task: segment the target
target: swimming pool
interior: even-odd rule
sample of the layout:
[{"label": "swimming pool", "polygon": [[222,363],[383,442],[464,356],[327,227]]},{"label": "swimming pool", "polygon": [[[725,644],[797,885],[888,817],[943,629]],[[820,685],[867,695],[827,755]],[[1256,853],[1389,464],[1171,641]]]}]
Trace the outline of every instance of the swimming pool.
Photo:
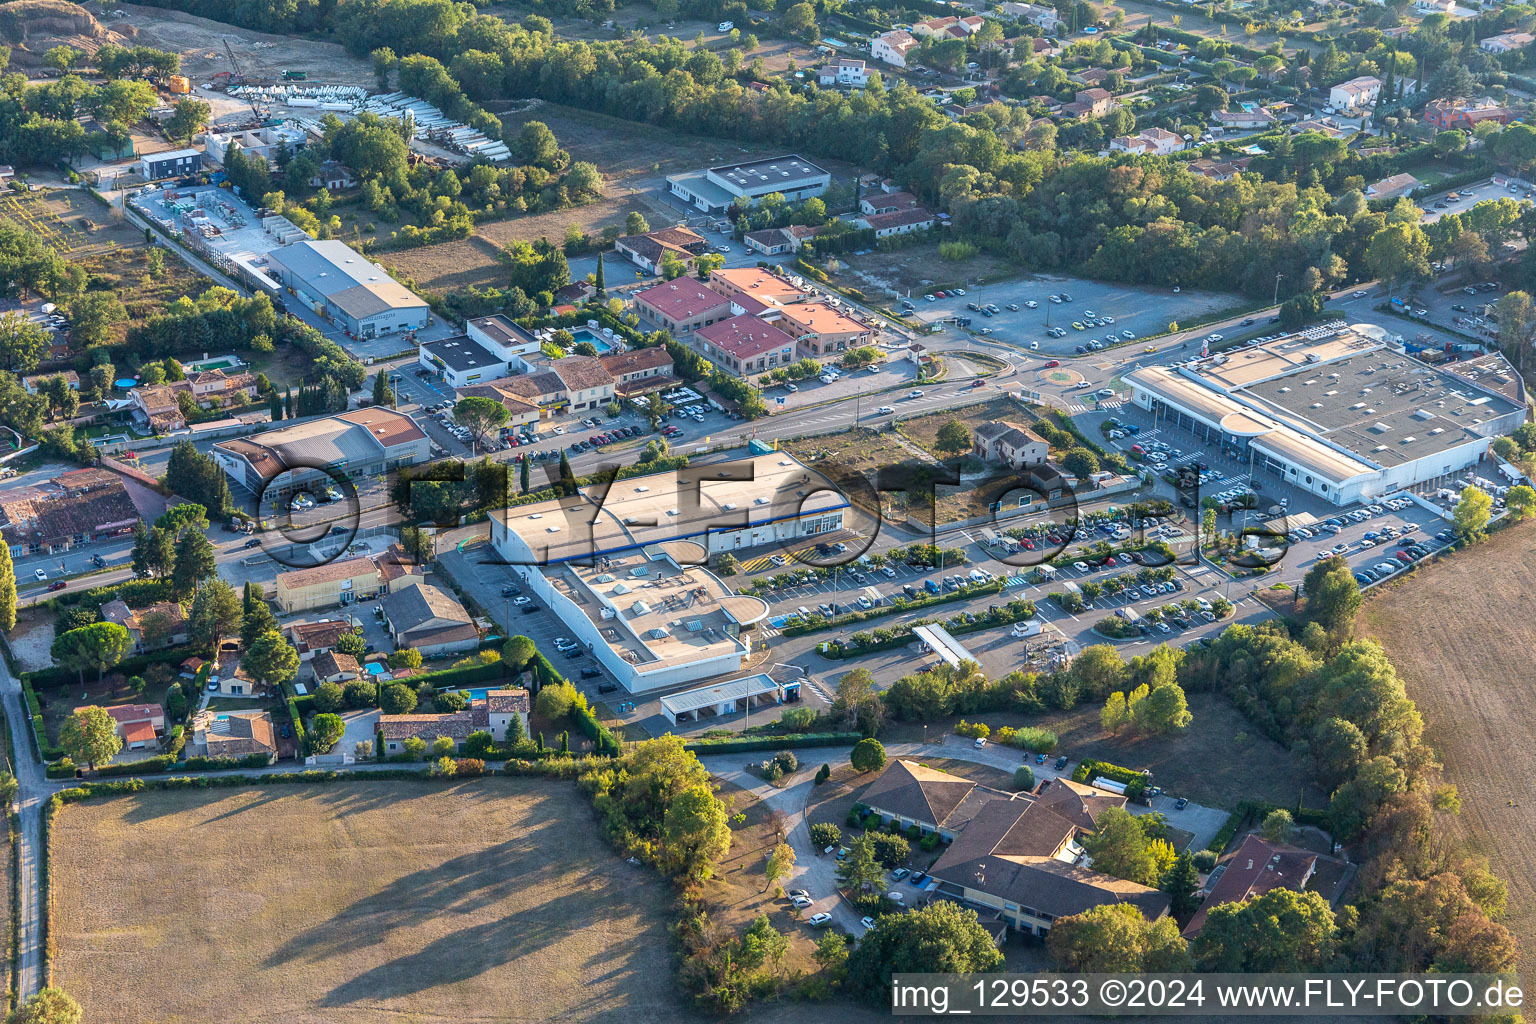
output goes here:
[{"label": "swimming pool", "polygon": [[471,689],[459,691],[466,695],[470,700],[485,700],[490,688],[475,688]]},{"label": "swimming pool", "polygon": [[388,670],[385,665],[379,662],[368,662],[364,666],[369,675],[380,676],[387,674]]},{"label": "swimming pool", "polygon": [[615,342],[587,328],[576,328],[570,332],[576,343],[586,341],[592,343],[600,354],[608,354],[618,350]]}]

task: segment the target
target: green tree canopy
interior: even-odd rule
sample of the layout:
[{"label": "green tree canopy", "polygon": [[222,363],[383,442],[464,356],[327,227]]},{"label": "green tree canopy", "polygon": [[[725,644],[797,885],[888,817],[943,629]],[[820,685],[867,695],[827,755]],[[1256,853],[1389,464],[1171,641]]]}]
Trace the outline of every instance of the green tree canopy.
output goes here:
[{"label": "green tree canopy", "polygon": [[941,973],[965,976],[1001,970],[1004,958],[974,912],[949,901],[936,901],[903,914],[878,917],[873,928],[866,932],[847,961],[847,985],[852,993],[869,1004],[889,1009],[891,975],[898,973]]}]

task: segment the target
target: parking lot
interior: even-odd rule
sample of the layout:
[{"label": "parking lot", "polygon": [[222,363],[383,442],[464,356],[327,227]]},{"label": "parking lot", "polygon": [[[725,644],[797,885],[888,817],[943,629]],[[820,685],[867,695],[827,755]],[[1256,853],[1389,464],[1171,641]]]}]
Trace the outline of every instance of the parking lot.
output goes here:
[{"label": "parking lot", "polygon": [[[1258,474],[1250,481],[1248,465],[1226,452],[1207,450],[1196,436],[1154,420],[1150,413],[1128,404],[1115,411],[1114,419],[1140,427],[1137,434],[1111,439],[1108,444],[1125,452],[1137,444],[1157,458],[1147,463],[1158,475],[1194,464],[1206,467],[1198,496],[1228,499],[1251,488],[1258,507],[1218,518],[1218,529],[1235,531],[1258,526],[1283,516],[1297,524],[1277,570],[1282,580],[1295,581],[1315,562],[1334,553],[1344,554],[1355,572],[1364,572],[1385,561],[1396,561],[1397,541],[1419,539],[1434,550],[1444,545],[1433,536],[1449,528],[1448,519],[1403,495],[1388,495],[1370,502],[1363,516],[1361,506],[1339,507],[1268,474]],[[1318,525],[1339,518],[1337,528],[1318,529]],[[1159,490],[1172,496],[1172,487],[1160,482]]]},{"label": "parking lot", "polygon": [[[1187,290],[1176,292],[1044,275],[1034,275],[1008,281],[963,288],[963,294],[947,294],[928,302],[924,295],[914,294],[912,317],[927,324],[952,316],[971,316],[971,331],[991,330],[993,339],[1026,348],[1037,342],[1039,351],[1056,355],[1069,354],[1092,338],[1103,342],[1113,330],[1117,343],[1128,343],[1122,332],[1129,330],[1138,339],[1165,332],[1171,322],[1187,322],[1230,305],[1230,297]],[[998,305],[1000,311],[990,317],[969,309],[969,303]],[[1085,322],[1090,310],[1097,316],[1112,316],[1115,323],[1092,327]],[[1065,329],[1065,337],[1051,337],[1046,333],[1050,326]],[[1051,294],[1069,296],[1069,300],[1050,302]],[[1072,328],[1073,321],[1084,324],[1082,331]]]},{"label": "parking lot", "polygon": [[[1470,186],[1430,195],[1417,203],[1425,211],[1423,221],[1429,223],[1449,214],[1464,214],[1481,201],[1505,198],[1514,199],[1522,203],[1532,202],[1536,188],[1520,179],[1510,179],[1504,184],[1495,184],[1491,179]],[[1456,199],[1449,198],[1451,191],[1457,195]]]}]

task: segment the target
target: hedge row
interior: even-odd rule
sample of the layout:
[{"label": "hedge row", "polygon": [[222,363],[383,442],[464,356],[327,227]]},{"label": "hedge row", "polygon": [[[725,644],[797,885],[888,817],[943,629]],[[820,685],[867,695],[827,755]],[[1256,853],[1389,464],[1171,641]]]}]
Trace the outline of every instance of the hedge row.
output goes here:
[{"label": "hedge row", "polygon": [[21,685],[31,718],[33,746],[34,755],[42,762],[48,762],[56,760],[62,756],[62,750],[48,743],[40,702],[28,676],[24,673],[21,677]]},{"label": "hedge row", "polygon": [[786,636],[798,636],[829,629],[839,629],[888,615],[910,611],[972,597],[983,594],[1001,592],[1004,586],[1003,582],[995,580],[984,584],[966,584],[952,592],[915,599],[895,598],[888,603],[871,609],[853,612],[830,619],[814,620],[787,626],[780,632]]},{"label": "hedge row", "polygon": [[1134,799],[1140,796],[1148,783],[1148,778],[1140,772],[1106,762],[1084,759],[1073,772],[1072,780],[1091,785],[1094,780],[1101,777],[1126,784],[1126,798]]},{"label": "hedge row", "polygon": [[115,763],[102,766],[95,773],[98,777],[131,776],[153,774],[175,771],[201,772],[261,768],[270,764],[266,754],[254,753],[240,758],[196,756],[178,762],[176,754],[168,753],[131,762]]},{"label": "hedge row", "polygon": [[[1275,810],[1281,809],[1277,805],[1255,800],[1241,800],[1206,848],[1220,855],[1235,838],[1238,832],[1253,822],[1261,821]],[[1298,825],[1309,825],[1331,832],[1332,826],[1331,818],[1327,809],[1305,808],[1299,804],[1293,808],[1285,808]]]},{"label": "hedge row", "polygon": [[[583,709],[578,706],[572,708],[572,716],[576,722],[579,730],[593,742],[597,753],[602,756],[615,757],[621,753],[622,747],[621,741],[605,726],[600,722],[590,708]],[[541,688],[547,685],[569,682],[548,660],[542,652],[536,652],[530,664]]]},{"label": "hedge row", "polygon": [[684,744],[685,749],[701,755],[706,754],[813,747],[852,745],[865,738],[861,732],[832,732],[828,733],[805,733],[755,737],[739,737],[695,740]]},{"label": "hedge row", "polygon": [[131,607],[139,607],[173,599],[173,594],[169,579],[131,579],[116,583],[78,591],[60,591],[58,597],[38,602],[38,606],[69,606],[88,604],[94,607],[118,597]]},{"label": "hedge row", "polygon": [[[1020,613],[1015,613],[1006,605],[977,616],[976,621],[951,626],[946,624],[945,629],[952,635],[963,635],[985,629],[1012,624],[1032,618],[1036,613],[1035,602],[1026,600]],[[855,656],[901,647],[915,639],[910,628],[936,620],[920,620],[905,627],[906,631],[887,639],[861,644],[851,652],[846,652],[841,648],[831,644],[818,645],[818,654],[831,660],[840,660],[850,655]]]}]

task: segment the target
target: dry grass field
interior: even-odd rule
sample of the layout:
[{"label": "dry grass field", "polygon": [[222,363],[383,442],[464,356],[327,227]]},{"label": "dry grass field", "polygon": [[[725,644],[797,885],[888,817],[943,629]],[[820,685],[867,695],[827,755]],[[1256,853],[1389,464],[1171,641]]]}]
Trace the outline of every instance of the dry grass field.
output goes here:
[{"label": "dry grass field", "polygon": [[677,1019],[666,925],[671,889],[648,869],[628,866],[603,842],[592,814],[572,785],[539,780],[498,779],[440,787],[397,782],[142,794],[67,806],[56,820],[52,839],[54,981],[81,1000],[87,1020],[165,1024],[355,1022],[616,1021],[633,1024]]},{"label": "dry grass field", "polygon": [[1530,667],[1536,636],[1530,582],[1536,572],[1536,526],[1527,525],[1500,531],[1491,540],[1415,573],[1410,579],[1392,584],[1368,599],[1359,617],[1358,632],[1381,641],[1425,718],[1427,736],[1441,756],[1447,778],[1458,786],[1462,802],[1459,825],[1469,846],[1487,856],[1494,871],[1509,884],[1509,924],[1522,942],[1522,971],[1536,965],[1536,848],[1529,839],[1536,831],[1536,801],[1529,797],[1530,781],[1536,771],[1536,726],[1530,716],[1536,693]]}]

